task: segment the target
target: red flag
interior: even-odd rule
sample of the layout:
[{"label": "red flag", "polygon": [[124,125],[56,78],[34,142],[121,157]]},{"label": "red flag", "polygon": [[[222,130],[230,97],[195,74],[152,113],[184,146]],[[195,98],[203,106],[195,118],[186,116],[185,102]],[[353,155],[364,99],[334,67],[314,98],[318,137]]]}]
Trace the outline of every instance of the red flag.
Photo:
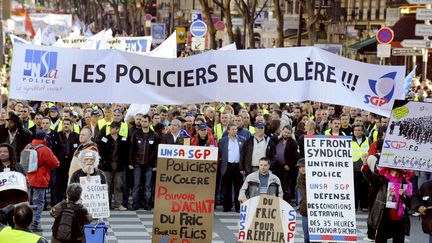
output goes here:
[{"label": "red flag", "polygon": [[32,39],[35,35],[35,32],[29,15],[28,12],[29,11],[24,11],[26,12],[25,23],[25,28],[30,34],[30,35]]}]

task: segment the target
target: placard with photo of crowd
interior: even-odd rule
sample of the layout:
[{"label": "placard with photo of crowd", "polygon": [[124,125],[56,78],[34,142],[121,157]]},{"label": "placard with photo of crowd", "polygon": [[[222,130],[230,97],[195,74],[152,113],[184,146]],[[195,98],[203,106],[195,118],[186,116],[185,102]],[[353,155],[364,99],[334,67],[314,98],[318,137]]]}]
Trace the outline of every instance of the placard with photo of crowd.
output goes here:
[{"label": "placard with photo of crowd", "polygon": [[423,171],[432,171],[432,103],[417,102],[404,100],[396,100],[393,107],[389,125],[386,134],[383,145],[380,162],[380,166],[384,167],[399,168]]}]

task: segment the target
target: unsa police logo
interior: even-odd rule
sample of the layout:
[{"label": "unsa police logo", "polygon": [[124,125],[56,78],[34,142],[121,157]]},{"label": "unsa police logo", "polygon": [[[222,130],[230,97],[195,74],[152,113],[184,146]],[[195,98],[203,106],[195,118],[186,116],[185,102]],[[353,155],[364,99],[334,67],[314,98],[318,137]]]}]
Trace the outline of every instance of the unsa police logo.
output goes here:
[{"label": "unsa police logo", "polygon": [[57,57],[59,53],[55,52],[36,50],[27,49],[25,53],[25,65],[23,75],[25,76],[23,81],[36,82],[39,80],[50,79],[56,79],[58,74],[57,65]]},{"label": "unsa police logo", "polygon": [[369,86],[371,90],[373,92],[373,96],[368,94],[363,97],[365,98],[364,103],[373,105],[374,106],[380,107],[386,104],[390,101],[393,96],[395,88],[395,79],[397,72],[391,72],[384,75],[377,80],[375,80],[369,79]]}]

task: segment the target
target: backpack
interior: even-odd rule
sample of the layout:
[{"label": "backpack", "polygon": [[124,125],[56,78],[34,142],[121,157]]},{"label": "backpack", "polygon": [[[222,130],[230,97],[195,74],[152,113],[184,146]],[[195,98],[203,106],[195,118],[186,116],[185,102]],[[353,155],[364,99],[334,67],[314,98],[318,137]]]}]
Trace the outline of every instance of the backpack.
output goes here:
[{"label": "backpack", "polygon": [[66,202],[62,202],[62,210],[59,216],[55,218],[55,220],[52,228],[53,236],[56,239],[62,242],[68,242],[75,241],[80,238],[81,234],[81,228],[77,219],[75,215],[75,207],[70,208]]},{"label": "backpack", "polygon": [[20,155],[20,163],[23,167],[27,173],[37,172],[38,168],[38,156],[37,149],[44,146],[45,145],[41,144],[34,146],[30,144],[28,147],[23,150],[22,151]]}]

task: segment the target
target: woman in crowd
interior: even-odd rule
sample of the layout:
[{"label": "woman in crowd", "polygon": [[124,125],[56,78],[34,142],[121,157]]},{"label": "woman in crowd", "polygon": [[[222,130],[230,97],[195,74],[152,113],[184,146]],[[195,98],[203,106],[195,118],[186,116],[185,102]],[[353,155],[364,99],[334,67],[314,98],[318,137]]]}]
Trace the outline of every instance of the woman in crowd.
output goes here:
[{"label": "woman in crowd", "polygon": [[409,235],[410,229],[410,224],[408,212],[409,201],[412,195],[412,184],[408,181],[414,174],[410,171],[383,167],[379,169],[379,173],[373,173],[373,168],[370,168],[366,160],[364,160],[362,171],[364,175],[371,185],[379,189],[374,203],[368,219],[368,224],[372,227],[377,230],[375,238],[375,243],[386,243],[388,239],[392,238],[394,243],[403,243],[405,240],[405,235]]}]

